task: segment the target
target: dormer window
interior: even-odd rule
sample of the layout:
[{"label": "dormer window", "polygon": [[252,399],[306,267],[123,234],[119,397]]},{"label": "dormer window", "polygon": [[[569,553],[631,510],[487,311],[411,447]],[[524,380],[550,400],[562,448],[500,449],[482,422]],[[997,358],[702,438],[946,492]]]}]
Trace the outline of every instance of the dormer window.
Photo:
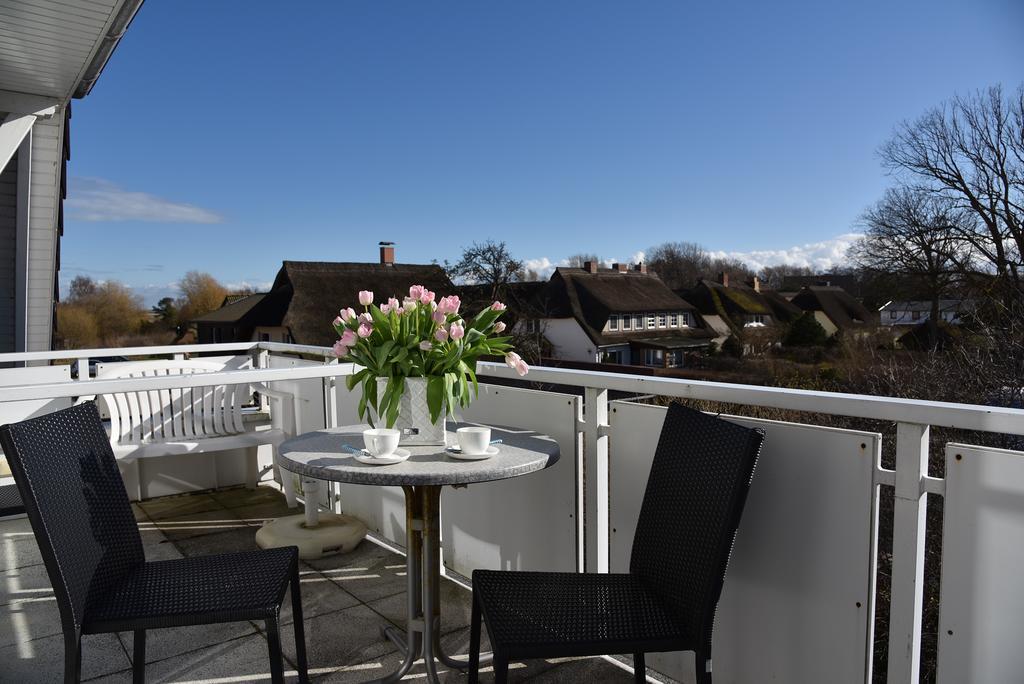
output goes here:
[{"label": "dormer window", "polygon": [[642,330],[644,327],[644,318],[641,314],[637,314],[633,316],[633,328],[636,330]]},{"label": "dormer window", "polygon": [[646,327],[649,329],[654,329],[656,326],[656,315],[652,313],[651,314],[647,314],[646,319]]},{"label": "dormer window", "polygon": [[679,315],[675,313],[669,314],[669,327],[674,328],[679,327]]},{"label": "dormer window", "polygon": [[667,325],[667,313],[659,313],[657,316],[657,328],[665,328]]},{"label": "dormer window", "polygon": [[690,319],[690,315],[687,311],[680,314],[680,327],[691,327]]},{"label": "dormer window", "polygon": [[610,315],[608,321],[608,329],[611,331],[618,331],[619,327],[619,319],[618,315]]},{"label": "dormer window", "polygon": [[632,316],[628,314],[621,316],[621,330],[626,331],[631,330],[632,326]]}]

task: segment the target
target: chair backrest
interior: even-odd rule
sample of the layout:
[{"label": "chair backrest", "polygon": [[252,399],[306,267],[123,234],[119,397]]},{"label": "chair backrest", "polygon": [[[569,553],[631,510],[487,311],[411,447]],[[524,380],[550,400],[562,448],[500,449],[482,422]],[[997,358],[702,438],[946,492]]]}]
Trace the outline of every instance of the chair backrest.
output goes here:
[{"label": "chair backrest", "polygon": [[14,424],[0,426],[0,440],[8,459],[57,599],[65,629],[81,627],[91,601],[103,595],[137,565],[145,560],[140,534],[122,480],[95,403],[87,402],[53,413]]},{"label": "chair backrest", "polygon": [[[110,442],[115,445],[140,444],[156,441],[184,441],[243,433],[245,429],[242,418],[242,407],[250,398],[247,385],[218,385],[214,386],[113,393],[102,397],[110,414],[111,427]],[[208,373],[225,370],[225,363],[185,360],[180,361],[162,360],[120,363],[98,368],[97,379],[156,377]]]},{"label": "chair backrest", "polygon": [[702,645],[709,649],[716,608],[736,533],[763,439],[764,433],[673,403],[668,410],[652,465],[633,543],[630,570],[669,605],[690,635],[706,642]]}]

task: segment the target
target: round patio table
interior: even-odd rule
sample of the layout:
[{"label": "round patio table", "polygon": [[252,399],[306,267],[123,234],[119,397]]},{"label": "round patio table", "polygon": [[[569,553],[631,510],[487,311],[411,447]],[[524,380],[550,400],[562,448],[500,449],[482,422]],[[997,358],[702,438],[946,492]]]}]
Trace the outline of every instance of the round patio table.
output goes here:
[{"label": "round patio table", "polygon": [[[513,478],[546,468],[557,462],[560,454],[557,442],[548,436],[522,429],[492,426],[492,440],[501,440],[497,454],[483,460],[462,460],[454,458],[441,446],[401,446],[412,454],[403,462],[390,465],[371,465],[358,462],[350,449],[362,449],[362,431],[370,426],[363,424],[314,431],[287,440],[279,447],[278,466],[303,477],[353,484],[402,487],[405,492],[407,549],[407,625],[404,637],[391,626],[383,631],[405,654],[399,669],[378,681],[388,683],[397,682],[409,671],[418,657],[423,656],[428,681],[438,682],[436,659],[453,668],[467,668],[468,662],[445,655],[440,646],[440,492],[444,485],[464,485]],[[448,444],[457,444],[455,429],[478,423],[447,423]]]}]

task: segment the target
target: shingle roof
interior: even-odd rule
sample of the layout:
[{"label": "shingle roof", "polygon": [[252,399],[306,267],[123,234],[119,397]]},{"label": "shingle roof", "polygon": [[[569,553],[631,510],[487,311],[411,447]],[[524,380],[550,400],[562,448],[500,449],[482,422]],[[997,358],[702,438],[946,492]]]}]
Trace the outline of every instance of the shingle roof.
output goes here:
[{"label": "shingle roof", "polygon": [[877,324],[877,315],[869,311],[858,301],[840,287],[828,286],[809,286],[802,289],[792,300],[793,304],[806,311],[823,311],[828,318],[841,330]]},{"label": "shingle roof", "polygon": [[[198,320],[205,322],[230,322],[237,320],[251,327],[286,327],[297,344],[331,346],[337,337],[330,323],[342,307],[358,308],[357,296],[360,290],[373,290],[376,302],[382,302],[393,296],[402,299],[411,285],[419,284],[437,292],[439,296],[453,293],[456,289],[443,269],[437,265],[398,264],[386,265],[372,263],[284,261],[269,293],[252,296],[226,306]],[[230,319],[243,307],[248,307],[240,319]]]}]

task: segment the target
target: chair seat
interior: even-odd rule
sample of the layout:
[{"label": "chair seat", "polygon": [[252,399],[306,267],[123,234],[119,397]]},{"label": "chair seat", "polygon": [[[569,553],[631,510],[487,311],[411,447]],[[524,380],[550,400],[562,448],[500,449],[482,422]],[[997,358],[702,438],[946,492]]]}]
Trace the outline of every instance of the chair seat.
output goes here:
[{"label": "chair seat", "polygon": [[[527,652],[533,657],[634,653],[638,642],[644,642],[644,651],[686,650],[692,647],[693,638],[687,634],[659,597],[646,588],[637,578],[628,574],[592,574],[478,570],[473,573],[473,590],[479,601],[493,646],[514,657]],[[544,653],[545,645],[551,645],[550,653]]]},{"label": "chair seat", "polygon": [[111,445],[117,459],[132,459],[194,453],[205,453],[270,444],[279,445],[286,437],[285,431],[278,429],[251,431],[227,435],[198,437],[193,440],[181,440],[153,441],[141,443],[130,443]]},{"label": "chair seat", "polygon": [[261,620],[276,617],[289,582],[292,569],[297,562],[297,550],[293,547],[287,547],[144,563],[137,566],[121,584],[88,607],[83,632],[92,633],[180,626],[247,620]]}]

